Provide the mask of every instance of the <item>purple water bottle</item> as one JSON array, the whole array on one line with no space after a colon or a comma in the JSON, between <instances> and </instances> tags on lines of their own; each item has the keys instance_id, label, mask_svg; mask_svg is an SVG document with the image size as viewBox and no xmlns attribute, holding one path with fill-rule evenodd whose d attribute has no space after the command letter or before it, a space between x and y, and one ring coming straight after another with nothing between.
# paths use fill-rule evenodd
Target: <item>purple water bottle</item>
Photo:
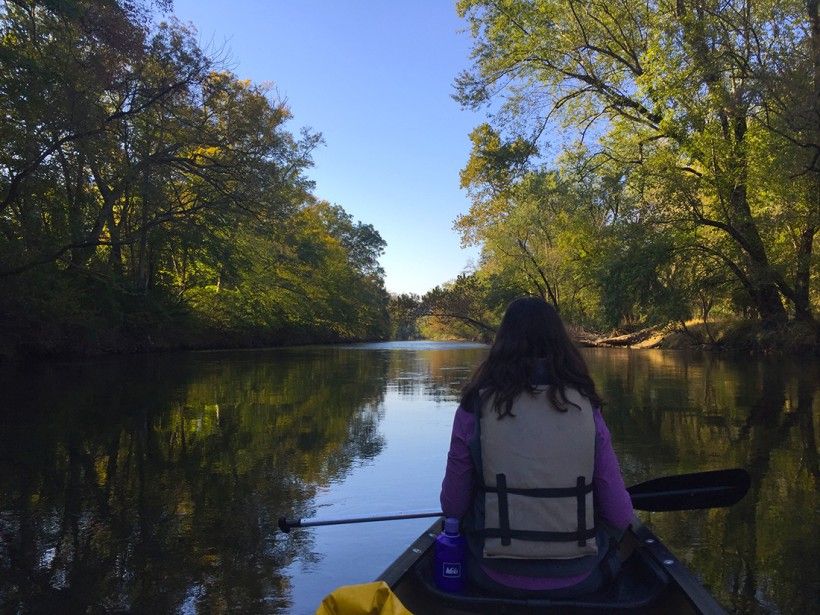
<instances>
[{"instance_id":1,"label":"purple water bottle","mask_svg":"<svg viewBox=\"0 0 820 615\"><path fill-rule=\"evenodd\" d=\"M452 593L459 593L463 591L466 583L466 540L459 532L459 520L455 518L446 518L444 524L444 531L437 537L435 547L435 564L434 577L436 585L440 590Z\"/></svg>"}]
</instances>

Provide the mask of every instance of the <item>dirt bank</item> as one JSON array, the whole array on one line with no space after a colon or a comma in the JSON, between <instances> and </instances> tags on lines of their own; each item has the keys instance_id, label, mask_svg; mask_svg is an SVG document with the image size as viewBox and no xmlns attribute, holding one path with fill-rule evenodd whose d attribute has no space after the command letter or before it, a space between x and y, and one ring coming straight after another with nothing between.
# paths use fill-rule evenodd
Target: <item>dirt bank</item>
<instances>
[{"instance_id":1,"label":"dirt bank","mask_svg":"<svg viewBox=\"0 0 820 615\"><path fill-rule=\"evenodd\" d=\"M793 322L774 330L764 330L757 321L737 320L724 320L705 323L698 321L681 322L645 328L631 332L614 332L603 334L585 331L581 329L571 329L572 336L583 347L615 347L639 349L683 349L692 348L710 350L733 350L755 352L783 352L799 354L817 354L820 349L820 335L816 326L805 323Z\"/></svg>"}]
</instances>

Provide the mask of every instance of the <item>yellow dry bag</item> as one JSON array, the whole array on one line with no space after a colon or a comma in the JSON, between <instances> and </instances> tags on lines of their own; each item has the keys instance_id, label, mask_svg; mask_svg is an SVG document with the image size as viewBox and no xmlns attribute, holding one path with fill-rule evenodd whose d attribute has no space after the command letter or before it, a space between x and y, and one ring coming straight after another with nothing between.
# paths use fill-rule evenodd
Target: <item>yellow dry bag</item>
<instances>
[{"instance_id":1,"label":"yellow dry bag","mask_svg":"<svg viewBox=\"0 0 820 615\"><path fill-rule=\"evenodd\" d=\"M344 586L339 587L326 596L316 611L316 615L412 615L412 613L404 607L398 598L384 581Z\"/></svg>"}]
</instances>

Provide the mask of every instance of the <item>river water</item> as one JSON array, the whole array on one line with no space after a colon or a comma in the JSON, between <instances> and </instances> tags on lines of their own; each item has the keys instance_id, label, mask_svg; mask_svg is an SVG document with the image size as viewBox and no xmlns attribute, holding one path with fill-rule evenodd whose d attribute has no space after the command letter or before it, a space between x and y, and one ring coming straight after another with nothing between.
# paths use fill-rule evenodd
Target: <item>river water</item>
<instances>
[{"instance_id":1,"label":"river water","mask_svg":"<svg viewBox=\"0 0 820 615\"><path fill-rule=\"evenodd\" d=\"M371 581L428 525L428 519L305 529L284 536L276 530L277 517L335 517L436 509L458 389L487 350L481 345L425 342L159 355L9 369L0 372L0 612L312 613L324 595L338 585ZM820 527L818 512L819 365L815 360L758 359L644 350L583 350L606 406L604 411L627 485L667 474L745 466L753 477L748 496L732 509L642 514L672 549L691 566L729 611L745 613L809 613L820 603Z\"/></svg>"}]
</instances>

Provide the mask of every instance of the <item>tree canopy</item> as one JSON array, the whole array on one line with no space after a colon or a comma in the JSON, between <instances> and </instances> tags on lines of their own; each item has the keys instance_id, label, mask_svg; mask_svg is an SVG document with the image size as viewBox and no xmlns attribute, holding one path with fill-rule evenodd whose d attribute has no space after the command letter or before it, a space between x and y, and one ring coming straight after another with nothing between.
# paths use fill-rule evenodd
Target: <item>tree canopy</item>
<instances>
[{"instance_id":1,"label":"tree canopy","mask_svg":"<svg viewBox=\"0 0 820 615\"><path fill-rule=\"evenodd\" d=\"M473 204L455 223L465 242L483 246L478 278L504 277L509 288L542 296L577 323L599 326L681 319L716 308L726 314L755 316L765 328L777 328L790 318L807 324L815 332L818 300L816 239L820 212L820 23L817 1L683 0L643 4L625 1L526 0L461 0L456 4L473 37L472 66L456 79L457 99L470 109L493 105L490 122L477 127L471 136L473 150L461 178Z\"/></svg>"},{"instance_id":2,"label":"tree canopy","mask_svg":"<svg viewBox=\"0 0 820 615\"><path fill-rule=\"evenodd\" d=\"M31 351L126 350L154 346L377 338L387 334L387 298L378 259L386 245L373 226L355 221L339 206L316 200L305 172L321 136L306 129L295 135L288 127L291 110L268 89L239 78L224 67L217 54L200 48L191 29L166 16L167 2L73 0L68 2L6 1L0 14L0 277L0 313L7 324L6 350L36 341Z\"/></svg>"}]
</instances>

